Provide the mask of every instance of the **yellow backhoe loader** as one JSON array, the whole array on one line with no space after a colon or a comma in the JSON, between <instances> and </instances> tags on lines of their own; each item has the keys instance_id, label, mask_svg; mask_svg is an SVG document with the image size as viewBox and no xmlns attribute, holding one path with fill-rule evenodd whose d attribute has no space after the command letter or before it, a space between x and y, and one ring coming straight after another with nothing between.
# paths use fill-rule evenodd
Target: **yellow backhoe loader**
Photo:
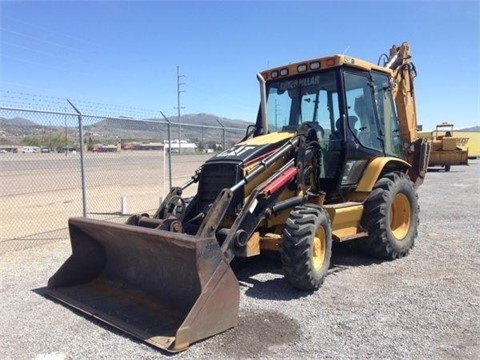
<instances>
[{"instance_id":1,"label":"yellow backhoe loader","mask_svg":"<svg viewBox=\"0 0 480 360\"><path fill-rule=\"evenodd\" d=\"M416 189L422 182L427 168L430 148L426 140L417 138L417 126L413 80L416 74L407 43L392 47L383 64L374 64L345 55L323 57L279 67L258 73L261 102L256 123L248 127L244 138L238 144L206 161L187 183L171 190L155 214L133 215L124 225L84 218L68 219L73 254L48 281L48 295L156 346L172 352L185 350L191 344L236 326L239 306L239 284L229 264L234 257L251 257L268 250L280 252L285 279L294 287L308 291L319 289L326 276L330 263L332 241L357 241L360 248L372 255L384 259L394 259L406 255L413 245L417 232L419 210ZM198 184L196 196L186 199L181 195L194 182Z\"/></svg>"}]
</instances>

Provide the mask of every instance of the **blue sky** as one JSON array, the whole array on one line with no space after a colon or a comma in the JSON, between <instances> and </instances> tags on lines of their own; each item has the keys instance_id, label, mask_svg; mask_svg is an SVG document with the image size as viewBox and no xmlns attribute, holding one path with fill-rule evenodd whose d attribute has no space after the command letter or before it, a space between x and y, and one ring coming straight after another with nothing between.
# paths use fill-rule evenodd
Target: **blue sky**
<instances>
[{"instance_id":1,"label":"blue sky","mask_svg":"<svg viewBox=\"0 0 480 360\"><path fill-rule=\"evenodd\" d=\"M254 121L257 113L259 94L256 72L292 62L339 53L344 53L376 63L381 53L387 52L392 45L406 41L410 43L418 73L416 83L418 122L429 130L442 121L453 122L457 128L480 125L479 63L479 2L413 1L334 1L151 1L147 2L89 1L1 1L0 6L1 55L0 78L2 90L62 98L68 98L164 112L168 116L176 114L177 98L177 66L181 67L181 113L211 113L223 117Z\"/></svg>"}]
</instances>

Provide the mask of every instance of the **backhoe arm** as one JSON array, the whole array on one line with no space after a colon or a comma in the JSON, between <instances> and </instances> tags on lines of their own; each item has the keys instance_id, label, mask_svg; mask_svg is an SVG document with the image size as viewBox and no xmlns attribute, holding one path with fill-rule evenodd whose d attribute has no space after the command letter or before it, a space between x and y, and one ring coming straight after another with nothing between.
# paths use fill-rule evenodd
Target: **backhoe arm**
<instances>
[{"instance_id":1,"label":"backhoe arm","mask_svg":"<svg viewBox=\"0 0 480 360\"><path fill-rule=\"evenodd\" d=\"M418 125L417 120L414 87L414 79L417 75L415 67L411 61L411 56L409 44L406 41L399 46L394 45L390 50L388 61L384 66L393 70L392 81L392 94L396 104L401 136L406 150L407 160L412 166L409 170L408 173L416 188L422 184L426 174L431 150L431 144L425 139L418 138L417 127Z\"/></svg>"},{"instance_id":2,"label":"backhoe arm","mask_svg":"<svg viewBox=\"0 0 480 360\"><path fill-rule=\"evenodd\" d=\"M393 70L393 76L392 93L396 104L400 126L401 135L407 145L409 145L417 139L417 123L415 99L414 86L413 80L416 76L416 71L415 67L411 61L411 56L409 44L406 41L399 46L394 45L390 50L389 59L386 66Z\"/></svg>"}]
</instances>

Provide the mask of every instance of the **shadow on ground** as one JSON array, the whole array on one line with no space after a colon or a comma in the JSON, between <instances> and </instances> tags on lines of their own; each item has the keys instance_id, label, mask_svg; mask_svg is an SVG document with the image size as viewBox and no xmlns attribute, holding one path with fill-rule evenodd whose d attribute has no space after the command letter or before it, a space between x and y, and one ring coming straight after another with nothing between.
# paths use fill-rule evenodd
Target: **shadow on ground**
<instances>
[{"instance_id":1,"label":"shadow on ground","mask_svg":"<svg viewBox=\"0 0 480 360\"><path fill-rule=\"evenodd\" d=\"M309 295L313 292L305 291L301 291L294 288L284 279L281 261L278 253L263 254L265 255L249 258L235 258L231 264L233 270L239 281L241 287L246 287L245 295L255 298L270 300L288 300L301 298ZM330 269L329 274L346 270L351 267L364 266L381 263L382 261L363 254L351 243L334 243L333 245ZM268 279L264 280L260 274L269 273Z\"/></svg>"}]
</instances>

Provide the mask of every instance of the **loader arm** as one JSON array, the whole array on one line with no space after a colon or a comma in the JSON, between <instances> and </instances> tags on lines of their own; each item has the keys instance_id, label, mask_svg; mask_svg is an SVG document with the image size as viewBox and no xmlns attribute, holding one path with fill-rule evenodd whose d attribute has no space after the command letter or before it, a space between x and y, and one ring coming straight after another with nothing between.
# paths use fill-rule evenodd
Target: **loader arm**
<instances>
[{"instance_id":1,"label":"loader arm","mask_svg":"<svg viewBox=\"0 0 480 360\"><path fill-rule=\"evenodd\" d=\"M315 144L307 141L310 132L304 133L300 130L298 135L284 145L281 149L264 160L264 168L269 167L289 151L296 150L296 155L283 166L255 188L251 193L234 222L221 246L221 251L229 263L234 257L237 249L245 248L261 222L271 215L285 209L294 207L308 201L317 191L316 184L305 184L306 172L306 165L312 164L314 158ZM300 192L298 195L283 201L277 201L288 185ZM251 172L253 177L255 172ZM302 189L307 191L300 191Z\"/></svg>"},{"instance_id":2,"label":"loader arm","mask_svg":"<svg viewBox=\"0 0 480 360\"><path fill-rule=\"evenodd\" d=\"M294 165L294 161L291 160L277 173L273 175L266 181L261 184L251 192L250 196L237 217L232 227L229 229L228 234L222 245L221 249L227 260L229 262L235 257L235 247L240 248L246 246L253 233L259 224L265 217L267 209L272 208L282 191L288 184L294 180L298 173L297 169Z\"/></svg>"}]
</instances>

